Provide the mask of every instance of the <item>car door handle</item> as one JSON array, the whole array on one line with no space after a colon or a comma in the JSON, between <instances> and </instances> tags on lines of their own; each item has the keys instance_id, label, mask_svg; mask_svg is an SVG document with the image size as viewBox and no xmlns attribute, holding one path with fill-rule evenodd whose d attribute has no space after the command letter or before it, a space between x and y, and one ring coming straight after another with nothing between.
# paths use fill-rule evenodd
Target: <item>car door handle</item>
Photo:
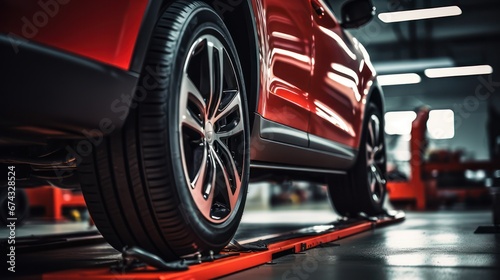
<instances>
[{"instance_id":1,"label":"car door handle","mask_svg":"<svg viewBox=\"0 0 500 280\"><path fill-rule=\"evenodd\" d=\"M325 15L325 11L323 7L317 2L314 0L312 0L311 3L311 5L316 14L321 18Z\"/></svg>"}]
</instances>

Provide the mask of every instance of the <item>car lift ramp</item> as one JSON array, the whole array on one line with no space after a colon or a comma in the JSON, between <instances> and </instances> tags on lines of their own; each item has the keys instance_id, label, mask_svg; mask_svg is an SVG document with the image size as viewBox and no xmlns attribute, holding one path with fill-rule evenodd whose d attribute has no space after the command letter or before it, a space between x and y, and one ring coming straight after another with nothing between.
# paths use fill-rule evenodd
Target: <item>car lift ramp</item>
<instances>
[{"instance_id":1,"label":"car lift ramp","mask_svg":"<svg viewBox=\"0 0 500 280\"><path fill-rule=\"evenodd\" d=\"M212 258L203 257L204 262L191 265L184 271L161 271L151 266L146 266L142 268L126 272L108 268L93 268L62 271L42 274L42 279L149 279L212 279L228 275L267 263L280 256L301 252L315 247L382 226L403 221L405 217L404 212L393 211L390 216L374 218L363 218L340 221L325 225L316 226L290 232L257 237L239 242L244 251L248 251L248 248L257 248L261 246L263 250L249 252L224 252Z\"/></svg>"}]
</instances>

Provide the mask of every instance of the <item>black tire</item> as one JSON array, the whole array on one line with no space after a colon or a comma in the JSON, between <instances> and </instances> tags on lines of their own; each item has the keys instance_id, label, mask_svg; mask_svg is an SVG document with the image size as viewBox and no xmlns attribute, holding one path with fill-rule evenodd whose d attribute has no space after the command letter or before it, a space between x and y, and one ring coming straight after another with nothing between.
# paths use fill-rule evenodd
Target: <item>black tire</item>
<instances>
[{"instance_id":1,"label":"black tire","mask_svg":"<svg viewBox=\"0 0 500 280\"><path fill-rule=\"evenodd\" d=\"M366 109L366 117L364 121L359 151L355 164L345 175L336 175L328 178L328 188L332 204L339 214L348 217L355 217L361 212L371 216L375 216L384 213L383 205L387 195L386 180L386 152L384 128L384 123L382 113L375 104L369 104ZM370 149L367 147L377 147L377 149Z\"/></svg>"},{"instance_id":2,"label":"black tire","mask_svg":"<svg viewBox=\"0 0 500 280\"><path fill-rule=\"evenodd\" d=\"M232 239L241 219L247 191L249 168L249 123L243 75L236 49L229 33L223 22L211 7L200 1L175 1L167 9L157 23L149 48L135 98L138 102L132 106L124 128L106 138L102 144L94 147L92 155L85 158L79 169L82 188L89 211L97 227L108 242L119 251L125 246L136 246L170 260L196 252L219 251ZM188 127L186 117L197 121L200 128L195 130ZM185 88L190 81L196 88ZM192 96L201 98L194 103ZM193 174L203 174L193 179ZM200 204L210 207L201 209Z\"/></svg>"}]
</instances>

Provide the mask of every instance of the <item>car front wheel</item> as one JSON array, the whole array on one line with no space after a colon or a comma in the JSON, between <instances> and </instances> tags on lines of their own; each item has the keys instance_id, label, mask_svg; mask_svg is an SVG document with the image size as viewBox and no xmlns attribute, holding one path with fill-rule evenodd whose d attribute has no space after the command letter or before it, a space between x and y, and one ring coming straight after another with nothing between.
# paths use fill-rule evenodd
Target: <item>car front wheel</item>
<instances>
[{"instance_id":1,"label":"car front wheel","mask_svg":"<svg viewBox=\"0 0 500 280\"><path fill-rule=\"evenodd\" d=\"M83 191L89 210L98 228L106 240L119 251L125 246L137 246L168 259L173 259L196 252L219 251L232 239L241 218L247 191L249 168L249 123L243 75L236 48L224 23L211 7L200 1L177 1L170 5L159 20L152 36L136 96L143 98L130 113L123 130L112 135L102 144L95 147L92 156L88 157L79 168Z\"/></svg>"}]
</instances>

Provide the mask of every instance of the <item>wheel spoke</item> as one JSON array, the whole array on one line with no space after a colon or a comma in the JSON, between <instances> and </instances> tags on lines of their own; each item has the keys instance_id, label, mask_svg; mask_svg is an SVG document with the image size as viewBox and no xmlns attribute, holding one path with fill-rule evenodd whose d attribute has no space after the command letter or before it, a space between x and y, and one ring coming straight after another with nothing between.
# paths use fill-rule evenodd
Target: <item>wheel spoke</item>
<instances>
[{"instance_id":1,"label":"wheel spoke","mask_svg":"<svg viewBox=\"0 0 500 280\"><path fill-rule=\"evenodd\" d=\"M214 116L217 111L221 101L222 96L224 63L224 47L219 43L211 41L208 41L207 44L209 76L210 84L210 97L207 115L211 118Z\"/></svg>"},{"instance_id":2,"label":"wheel spoke","mask_svg":"<svg viewBox=\"0 0 500 280\"><path fill-rule=\"evenodd\" d=\"M223 118L226 117L236 109L240 109L240 113L241 111L241 99L239 94L237 94L231 101L228 105L219 112L216 112L216 113L213 119L214 119L214 122L217 122Z\"/></svg>"},{"instance_id":3,"label":"wheel spoke","mask_svg":"<svg viewBox=\"0 0 500 280\"><path fill-rule=\"evenodd\" d=\"M376 142L375 144L374 139L375 139L374 132L375 134L372 121L371 119L368 125L369 139L370 140L366 142L368 143L373 147L377 146L376 145Z\"/></svg>"},{"instance_id":4,"label":"wheel spoke","mask_svg":"<svg viewBox=\"0 0 500 280\"><path fill-rule=\"evenodd\" d=\"M383 175L379 167L375 165L374 166L374 172L375 178L377 182L380 186L384 186L386 184L386 180L385 180Z\"/></svg>"},{"instance_id":5,"label":"wheel spoke","mask_svg":"<svg viewBox=\"0 0 500 280\"><path fill-rule=\"evenodd\" d=\"M225 143L219 139L217 139L218 146L221 150L221 153L223 153L229 162L230 166L229 167L234 179L235 179L235 188L239 188L241 184L241 179L235 162L234 161L232 153L229 150Z\"/></svg>"},{"instance_id":6,"label":"wheel spoke","mask_svg":"<svg viewBox=\"0 0 500 280\"><path fill-rule=\"evenodd\" d=\"M206 103L201 93L198 88L192 81L187 74L184 74L184 75L181 87L181 97L186 103L184 107L188 106L187 105L187 101L188 99L195 103L204 115L205 113L206 115L206 107L207 109Z\"/></svg>"},{"instance_id":7,"label":"wheel spoke","mask_svg":"<svg viewBox=\"0 0 500 280\"><path fill-rule=\"evenodd\" d=\"M385 158L383 157L380 158L376 159L375 158L374 163L377 164L379 166L381 166L385 164Z\"/></svg>"},{"instance_id":8,"label":"wheel spoke","mask_svg":"<svg viewBox=\"0 0 500 280\"><path fill-rule=\"evenodd\" d=\"M367 141L366 146L366 151L367 165L369 168L373 162L373 157L374 153L373 148Z\"/></svg>"},{"instance_id":9,"label":"wheel spoke","mask_svg":"<svg viewBox=\"0 0 500 280\"><path fill-rule=\"evenodd\" d=\"M216 184L217 172L217 170L215 156L211 151L210 154L209 161L211 170L210 177L206 179L208 179L208 181L204 190L203 193L204 198L207 199L214 192Z\"/></svg>"},{"instance_id":10,"label":"wheel spoke","mask_svg":"<svg viewBox=\"0 0 500 280\"><path fill-rule=\"evenodd\" d=\"M208 155L204 157L204 163L200 168L199 174L193 184L195 187L191 189L191 194L198 208L202 214L209 217L214 197L214 187L213 189L215 175L214 162Z\"/></svg>"},{"instance_id":11,"label":"wheel spoke","mask_svg":"<svg viewBox=\"0 0 500 280\"><path fill-rule=\"evenodd\" d=\"M366 150L369 156L370 155L374 152L374 151L373 147L368 143L366 143Z\"/></svg>"},{"instance_id":12,"label":"wheel spoke","mask_svg":"<svg viewBox=\"0 0 500 280\"><path fill-rule=\"evenodd\" d=\"M196 175L192 181L191 184L191 188L200 190L203 186L207 171L208 159L208 154L207 149L204 148L204 152L201 164Z\"/></svg>"},{"instance_id":13,"label":"wheel spoke","mask_svg":"<svg viewBox=\"0 0 500 280\"><path fill-rule=\"evenodd\" d=\"M183 101L181 105L180 112L181 124L185 125L195 131L202 136L204 135L204 131L202 122L206 111L205 102L198 89L194 84L187 74L185 74L182 80L181 91L181 100ZM202 119L201 122L194 117L194 113L192 111L189 107L188 100L192 101L200 111L202 115Z\"/></svg>"},{"instance_id":14,"label":"wheel spoke","mask_svg":"<svg viewBox=\"0 0 500 280\"><path fill-rule=\"evenodd\" d=\"M372 167L370 165L368 172L368 180L371 192L374 193L375 189L375 179L374 179Z\"/></svg>"},{"instance_id":15,"label":"wheel spoke","mask_svg":"<svg viewBox=\"0 0 500 280\"><path fill-rule=\"evenodd\" d=\"M218 138L226 138L234 136L240 133L244 130L243 122L240 120L239 120L235 127L232 128L228 131L226 131L220 132L216 134Z\"/></svg>"},{"instance_id":16,"label":"wheel spoke","mask_svg":"<svg viewBox=\"0 0 500 280\"><path fill-rule=\"evenodd\" d=\"M378 201L379 199L377 188L377 182L376 177L374 173L374 169L373 166L371 166L369 172L369 182L371 194L374 201Z\"/></svg>"},{"instance_id":17,"label":"wheel spoke","mask_svg":"<svg viewBox=\"0 0 500 280\"><path fill-rule=\"evenodd\" d=\"M194 118L189 110L185 110L184 114L182 116L182 123L190 128L195 131L202 136L204 135L204 130L202 126L199 122L199 121Z\"/></svg>"},{"instance_id":18,"label":"wheel spoke","mask_svg":"<svg viewBox=\"0 0 500 280\"><path fill-rule=\"evenodd\" d=\"M374 161L379 167L385 165L386 160L385 159L384 145L382 142L380 145L376 147L374 152L373 157Z\"/></svg>"},{"instance_id":19,"label":"wheel spoke","mask_svg":"<svg viewBox=\"0 0 500 280\"><path fill-rule=\"evenodd\" d=\"M237 197L233 194L232 184L231 183L232 177L230 173L228 171L223 161L215 151L212 151L215 157L215 159L221 169L223 177L224 177L225 188L224 192L227 196L228 201L230 205L230 210L234 210L237 201Z\"/></svg>"},{"instance_id":20,"label":"wheel spoke","mask_svg":"<svg viewBox=\"0 0 500 280\"><path fill-rule=\"evenodd\" d=\"M376 165L372 165L369 171L369 175L370 187L373 198L376 201L380 201L385 192L385 188L386 182L380 170Z\"/></svg>"}]
</instances>

